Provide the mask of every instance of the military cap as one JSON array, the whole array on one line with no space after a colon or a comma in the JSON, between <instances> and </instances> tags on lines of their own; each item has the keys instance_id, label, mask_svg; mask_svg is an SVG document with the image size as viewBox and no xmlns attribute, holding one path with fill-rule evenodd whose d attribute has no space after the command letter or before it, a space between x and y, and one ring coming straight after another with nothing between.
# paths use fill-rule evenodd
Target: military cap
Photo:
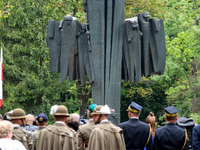
<instances>
[{"instance_id":1,"label":"military cap","mask_svg":"<svg viewBox=\"0 0 200 150\"><path fill-rule=\"evenodd\" d=\"M48 122L48 118L46 114L42 113L40 113L37 117L37 121L39 117L40 118L41 117L42 118L47 122Z\"/></svg>"},{"instance_id":2,"label":"military cap","mask_svg":"<svg viewBox=\"0 0 200 150\"><path fill-rule=\"evenodd\" d=\"M14 109L12 113L10 118L8 119L12 119L10 120L15 119L26 118L26 114L25 114L24 110L23 110L19 108L15 109Z\"/></svg>"},{"instance_id":3,"label":"military cap","mask_svg":"<svg viewBox=\"0 0 200 150\"><path fill-rule=\"evenodd\" d=\"M134 102L132 102L128 108L127 112L128 111L130 111L134 113L140 113L142 109L142 108L143 107L138 104Z\"/></svg>"},{"instance_id":4,"label":"military cap","mask_svg":"<svg viewBox=\"0 0 200 150\"><path fill-rule=\"evenodd\" d=\"M97 107L97 104L92 104L88 107L88 111L89 110L93 112L94 108Z\"/></svg>"},{"instance_id":5,"label":"military cap","mask_svg":"<svg viewBox=\"0 0 200 150\"><path fill-rule=\"evenodd\" d=\"M59 105L55 105L51 107L51 111L50 114L56 116L70 116L70 113L69 115L68 110L64 105L61 105L57 106Z\"/></svg>"},{"instance_id":6,"label":"military cap","mask_svg":"<svg viewBox=\"0 0 200 150\"><path fill-rule=\"evenodd\" d=\"M98 106L94 108L93 113L91 113L91 115L100 114L107 114L107 115L111 114L111 111L109 107L107 106L109 105L102 106L104 105L98 105Z\"/></svg>"},{"instance_id":7,"label":"military cap","mask_svg":"<svg viewBox=\"0 0 200 150\"><path fill-rule=\"evenodd\" d=\"M179 110L173 106L168 106L170 107L166 107L165 110L165 115L168 117L173 117L178 115Z\"/></svg>"}]
</instances>

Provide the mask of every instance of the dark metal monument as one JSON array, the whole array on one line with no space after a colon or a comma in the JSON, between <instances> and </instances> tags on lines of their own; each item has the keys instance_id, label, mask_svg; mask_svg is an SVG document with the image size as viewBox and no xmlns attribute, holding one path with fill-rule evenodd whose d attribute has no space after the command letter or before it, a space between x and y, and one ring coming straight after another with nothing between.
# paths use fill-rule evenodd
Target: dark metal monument
<instances>
[{"instance_id":1,"label":"dark metal monument","mask_svg":"<svg viewBox=\"0 0 200 150\"><path fill-rule=\"evenodd\" d=\"M86 75L92 87L92 97L93 103L107 105L115 109L115 113L109 115L109 119L114 123L118 124L120 120L121 83L121 79L123 79L127 82L134 83L136 81L140 82L143 75L147 77L153 74L163 74L165 67L166 50L165 43L165 37L163 20L149 19L149 13L147 12L139 14L134 18L124 19L124 0L83 0L84 8L84 13L87 12L87 24L82 24L78 22L76 18L69 15L65 16L63 21L58 22L54 20L49 20L47 28L47 43L49 47L50 57L50 71L60 73L60 82L66 81L67 77L71 80L80 79L83 87L86 83Z\"/></svg>"}]
</instances>

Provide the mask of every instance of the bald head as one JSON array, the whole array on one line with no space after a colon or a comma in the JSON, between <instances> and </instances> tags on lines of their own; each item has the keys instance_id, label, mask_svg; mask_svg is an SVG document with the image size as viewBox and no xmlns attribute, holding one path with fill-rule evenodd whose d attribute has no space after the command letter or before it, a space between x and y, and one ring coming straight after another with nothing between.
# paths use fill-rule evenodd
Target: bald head
<instances>
[{"instance_id":1,"label":"bald head","mask_svg":"<svg viewBox=\"0 0 200 150\"><path fill-rule=\"evenodd\" d=\"M26 118L26 123L32 125L33 125L33 120L34 122L35 118L32 114L28 114Z\"/></svg>"},{"instance_id":2,"label":"bald head","mask_svg":"<svg viewBox=\"0 0 200 150\"><path fill-rule=\"evenodd\" d=\"M70 115L70 119L71 118L75 120L79 120L80 119L80 115L78 113L74 113Z\"/></svg>"}]
</instances>

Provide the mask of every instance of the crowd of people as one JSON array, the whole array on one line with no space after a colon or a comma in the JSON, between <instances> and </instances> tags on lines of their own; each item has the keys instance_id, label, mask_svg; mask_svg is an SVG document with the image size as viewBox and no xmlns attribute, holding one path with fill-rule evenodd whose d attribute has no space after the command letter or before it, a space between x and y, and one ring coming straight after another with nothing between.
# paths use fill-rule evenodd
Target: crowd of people
<instances>
[{"instance_id":1,"label":"crowd of people","mask_svg":"<svg viewBox=\"0 0 200 150\"><path fill-rule=\"evenodd\" d=\"M67 108L63 105L56 105L52 106L50 114L54 116L55 122L53 125L47 125L48 119L47 115L43 113L38 114L36 118L31 114L26 115L23 109L18 108L6 113L4 116L0 115L0 150L67 150L154 150L177 150L188 149L188 138L186 129L180 127L176 125L178 110L173 106L165 107L165 119L168 123L164 126L156 129L157 122L156 118L151 111L145 122L140 121L139 117L143 107L133 101L127 109L129 120L118 125L114 125L108 120L108 116L114 111L107 105L101 105L91 104L88 108L87 114L89 119L86 124L80 123L80 115L76 113L70 115ZM200 149L200 126L198 125L193 128L194 135L193 148L195 150Z\"/></svg>"}]
</instances>

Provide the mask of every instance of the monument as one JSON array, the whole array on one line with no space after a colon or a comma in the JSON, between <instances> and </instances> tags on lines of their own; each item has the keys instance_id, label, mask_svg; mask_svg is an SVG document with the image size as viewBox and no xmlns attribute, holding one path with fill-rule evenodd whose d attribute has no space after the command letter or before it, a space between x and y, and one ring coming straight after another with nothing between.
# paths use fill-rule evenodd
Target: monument
<instances>
[{"instance_id":1,"label":"monument","mask_svg":"<svg viewBox=\"0 0 200 150\"><path fill-rule=\"evenodd\" d=\"M120 121L121 82L121 78L127 82L134 83L136 81L140 82L143 75L147 77L153 73L160 74L164 74L165 64L165 58L166 52L163 20L149 19L149 13L147 12L139 14L135 17L124 20L124 0L83 0L84 14L87 13L87 23L83 24L79 23L76 18L69 15L65 16L63 21L58 22L54 20L49 20L47 28L47 36L46 40L49 47L50 57L50 71L60 73L60 82L66 81L67 77L71 80L80 79L83 87L86 83L86 75L92 88L92 97L93 103L100 104L108 104L111 108L115 109L115 113L109 115L109 119L117 125Z\"/></svg>"}]
</instances>

